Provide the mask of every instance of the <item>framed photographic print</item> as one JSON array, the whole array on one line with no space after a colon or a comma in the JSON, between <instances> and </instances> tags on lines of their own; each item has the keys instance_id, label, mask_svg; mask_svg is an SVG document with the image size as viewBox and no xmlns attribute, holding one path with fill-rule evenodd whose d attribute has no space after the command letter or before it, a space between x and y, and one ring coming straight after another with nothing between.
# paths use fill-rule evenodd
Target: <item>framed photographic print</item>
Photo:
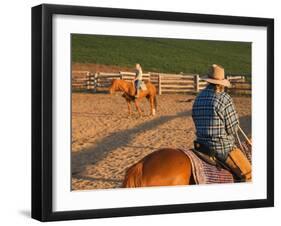
<instances>
[{"instance_id":1,"label":"framed photographic print","mask_svg":"<svg viewBox=\"0 0 281 226\"><path fill-rule=\"evenodd\" d=\"M274 19L152 11L43 4L32 8L32 217L41 221L47 221L173 213L265 207L274 206L274 39Z\"/></svg>"}]
</instances>

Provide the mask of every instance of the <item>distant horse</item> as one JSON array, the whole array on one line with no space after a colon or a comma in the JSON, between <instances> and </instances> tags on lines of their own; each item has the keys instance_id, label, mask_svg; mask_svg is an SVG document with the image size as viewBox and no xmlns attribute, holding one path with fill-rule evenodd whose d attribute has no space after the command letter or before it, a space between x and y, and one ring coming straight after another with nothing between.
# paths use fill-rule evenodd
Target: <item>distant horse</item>
<instances>
[{"instance_id":1,"label":"distant horse","mask_svg":"<svg viewBox=\"0 0 281 226\"><path fill-rule=\"evenodd\" d=\"M195 184L195 182L192 173L192 167L191 162L188 156L180 150L176 149L164 148L166 149L161 149L148 155L128 169L125 176L122 187L128 188L133 187L161 186L184 185Z\"/></svg>"},{"instance_id":2,"label":"distant horse","mask_svg":"<svg viewBox=\"0 0 281 226\"><path fill-rule=\"evenodd\" d=\"M129 116L131 113L131 104L132 100L135 104L135 105L141 117L142 113L142 112L137 101L144 97L145 97L149 100L150 104L151 111L151 115L155 115L157 105L156 94L156 89L154 85L150 82L145 82L147 90L141 90L138 98L135 98L135 87L133 83L134 82L130 82L123 80L117 79L119 80L113 79L112 84L109 89L110 94L114 93L116 91L120 91L125 93L122 95L126 100L128 107Z\"/></svg>"}]
</instances>

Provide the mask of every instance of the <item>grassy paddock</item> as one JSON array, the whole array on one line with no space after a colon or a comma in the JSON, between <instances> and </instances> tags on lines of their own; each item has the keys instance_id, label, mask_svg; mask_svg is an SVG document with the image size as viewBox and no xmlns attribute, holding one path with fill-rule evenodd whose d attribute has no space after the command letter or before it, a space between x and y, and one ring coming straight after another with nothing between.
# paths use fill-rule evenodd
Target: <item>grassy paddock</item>
<instances>
[{"instance_id":1,"label":"grassy paddock","mask_svg":"<svg viewBox=\"0 0 281 226\"><path fill-rule=\"evenodd\" d=\"M72 34L72 63L89 63L109 65L115 65L127 67L133 67L136 62L141 63L145 72L149 71L154 72L177 73L183 72L186 73L197 73L201 75L205 74L209 66L214 63L224 66L227 74L246 75L250 80L251 70L251 43L245 42L212 41L157 38L127 37L115 36L89 35Z\"/></svg>"}]
</instances>

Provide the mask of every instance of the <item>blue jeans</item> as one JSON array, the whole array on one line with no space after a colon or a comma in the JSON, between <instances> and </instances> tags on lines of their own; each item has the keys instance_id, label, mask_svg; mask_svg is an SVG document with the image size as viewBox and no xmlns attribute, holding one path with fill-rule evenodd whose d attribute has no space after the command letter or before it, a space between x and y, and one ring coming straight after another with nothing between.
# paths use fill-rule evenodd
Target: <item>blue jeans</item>
<instances>
[{"instance_id":1,"label":"blue jeans","mask_svg":"<svg viewBox=\"0 0 281 226\"><path fill-rule=\"evenodd\" d=\"M140 89L140 87L141 81L139 80L135 80L135 88L137 93L138 89Z\"/></svg>"}]
</instances>

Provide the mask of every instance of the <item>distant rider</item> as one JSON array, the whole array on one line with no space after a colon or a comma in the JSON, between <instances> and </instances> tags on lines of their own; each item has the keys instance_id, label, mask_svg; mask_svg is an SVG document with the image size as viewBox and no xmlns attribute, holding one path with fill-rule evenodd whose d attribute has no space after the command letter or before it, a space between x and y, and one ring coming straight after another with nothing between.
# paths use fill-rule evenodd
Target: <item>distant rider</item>
<instances>
[{"instance_id":1,"label":"distant rider","mask_svg":"<svg viewBox=\"0 0 281 226\"><path fill-rule=\"evenodd\" d=\"M136 75L134 81L135 86L136 90L136 93L135 97L138 98L139 96L140 88L142 80L142 70L141 65L137 63L136 66Z\"/></svg>"}]
</instances>

